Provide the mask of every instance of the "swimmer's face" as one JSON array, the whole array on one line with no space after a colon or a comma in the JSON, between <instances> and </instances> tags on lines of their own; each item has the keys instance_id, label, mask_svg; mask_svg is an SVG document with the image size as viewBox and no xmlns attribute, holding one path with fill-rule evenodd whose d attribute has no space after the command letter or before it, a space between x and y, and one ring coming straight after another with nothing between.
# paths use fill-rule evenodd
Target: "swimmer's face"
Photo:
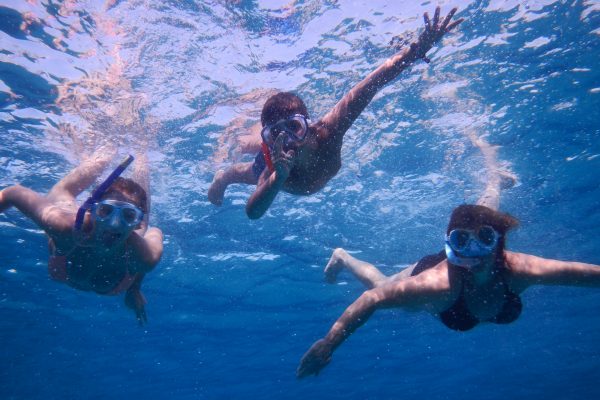
<instances>
[{"instance_id":1,"label":"swimmer's face","mask_svg":"<svg viewBox=\"0 0 600 400\"><path fill-rule=\"evenodd\" d=\"M107 248L111 248L123 243L129 236L139 225L143 217L143 213L136 205L129 201L110 199L105 199L95 205L92 214L92 220L94 224L94 236L97 242Z\"/></svg>"},{"instance_id":2,"label":"swimmer's face","mask_svg":"<svg viewBox=\"0 0 600 400\"><path fill-rule=\"evenodd\" d=\"M295 114L285 115L283 118L270 120L264 125L261 134L264 143L271 148L274 148L276 140L281 140L283 134L283 146L285 151L292 149L296 150L302 147L309 132L309 124L310 122L306 116L297 113Z\"/></svg>"}]
</instances>

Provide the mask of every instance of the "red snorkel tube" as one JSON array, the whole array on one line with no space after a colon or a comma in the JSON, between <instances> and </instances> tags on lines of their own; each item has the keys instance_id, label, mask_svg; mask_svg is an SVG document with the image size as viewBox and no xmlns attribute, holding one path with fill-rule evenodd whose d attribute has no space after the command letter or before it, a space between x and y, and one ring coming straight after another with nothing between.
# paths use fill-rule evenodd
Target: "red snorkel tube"
<instances>
[{"instance_id":1,"label":"red snorkel tube","mask_svg":"<svg viewBox=\"0 0 600 400\"><path fill-rule=\"evenodd\" d=\"M261 144L262 150L266 165L270 172L273 173L274 171L273 163L272 162L269 149L266 143L263 141Z\"/></svg>"}]
</instances>

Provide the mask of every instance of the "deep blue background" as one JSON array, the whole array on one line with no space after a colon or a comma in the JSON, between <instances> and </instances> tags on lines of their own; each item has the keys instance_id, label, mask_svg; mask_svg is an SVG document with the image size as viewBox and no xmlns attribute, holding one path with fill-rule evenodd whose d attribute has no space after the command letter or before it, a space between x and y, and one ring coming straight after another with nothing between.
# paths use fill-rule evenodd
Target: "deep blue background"
<instances>
[{"instance_id":1,"label":"deep blue background","mask_svg":"<svg viewBox=\"0 0 600 400\"><path fill-rule=\"evenodd\" d=\"M152 222L166 233L164 260L143 284L150 324L141 329L120 299L78 292L49 280L46 271L47 250L44 234L14 210L0 216L0 338L1 342L0 399L126 398L281 399L446 399L599 398L600 293L597 288L534 287L523 294L524 312L519 320L507 326L483 325L467 333L452 332L429 315L393 310L379 311L335 353L332 363L317 377L297 382L294 371L303 353L363 290L358 281L344 275L337 286L324 284L321 271L334 247L344 247L390 274L440 248L447 217L455 205L476 199L483 186L482 158L461 133L470 126L499 146L499 157L519 177L517 186L503 193L502 208L519 218L522 226L509 237L509 249L547 257L600 264L600 86L598 2L547 2L442 2L444 13L456 4L466 21L432 56L432 65L418 64L378 95L345 138L342 170L321 193L303 199L281 193L269 213L259 221L248 221L243 210L251 188L232 186L221 209L208 204L205 193L215 171L228 164L214 154L236 158L235 135L226 134L230 121L241 114L255 121L265 96L249 100L243 96L262 87L296 91L305 99L314 119L325 114L348 89L392 53L386 44L392 35L419 27L422 11L432 12L435 5L409 2L297 2L286 7L284 2L118 2L107 7L103 2L48 3L0 2L0 80L0 188L17 182L44 193L79 161L77 140L87 143L85 151L107 140L135 149L141 140L111 109L128 92L147 97L138 119L160 122L142 132L149 137L153 192ZM67 88L84 92L77 108L60 96ZM69 122L78 128L68 136L60 125Z\"/></svg>"}]
</instances>

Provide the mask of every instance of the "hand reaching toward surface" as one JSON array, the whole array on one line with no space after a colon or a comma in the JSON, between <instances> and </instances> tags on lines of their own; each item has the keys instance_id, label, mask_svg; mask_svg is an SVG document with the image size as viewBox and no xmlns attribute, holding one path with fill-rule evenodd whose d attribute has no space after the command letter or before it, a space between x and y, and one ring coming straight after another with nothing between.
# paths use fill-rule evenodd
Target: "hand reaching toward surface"
<instances>
[{"instance_id":1,"label":"hand reaching toward surface","mask_svg":"<svg viewBox=\"0 0 600 400\"><path fill-rule=\"evenodd\" d=\"M405 46L410 45L411 49L415 52L416 58L420 58L427 62L431 61L426 57L426 53L432 48L434 44L442 38L444 34L451 30L463 21L462 18L451 23L450 22L458 8L453 8L447 16L440 23L440 7L436 7L433 21L430 20L428 13L424 13L425 29L419 36L415 42L410 34L404 34L393 37L389 44L399 50Z\"/></svg>"},{"instance_id":2,"label":"hand reaching toward surface","mask_svg":"<svg viewBox=\"0 0 600 400\"><path fill-rule=\"evenodd\" d=\"M462 18L451 23L450 22L453 16L456 12L458 8L453 8L447 16L440 23L440 7L438 6L435 11L433 21L430 20L428 13L424 13L425 30L420 34L417 43L411 44L411 48L416 52L417 58L421 58L427 62L431 61L426 57L426 53L432 48L434 44L438 41L447 33L463 21Z\"/></svg>"}]
</instances>

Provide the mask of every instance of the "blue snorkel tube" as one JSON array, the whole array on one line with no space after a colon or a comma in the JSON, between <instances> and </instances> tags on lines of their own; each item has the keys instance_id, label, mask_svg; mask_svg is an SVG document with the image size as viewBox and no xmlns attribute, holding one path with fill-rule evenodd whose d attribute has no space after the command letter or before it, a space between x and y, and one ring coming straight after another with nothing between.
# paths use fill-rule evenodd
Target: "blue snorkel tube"
<instances>
[{"instance_id":1,"label":"blue snorkel tube","mask_svg":"<svg viewBox=\"0 0 600 400\"><path fill-rule=\"evenodd\" d=\"M77 212L74 227L74 231L80 231L82 227L86 211L91 210L94 204L99 201L102 196L113 183L133 161L134 157L132 155L128 155L102 183L92 192L91 196L87 198Z\"/></svg>"}]
</instances>

